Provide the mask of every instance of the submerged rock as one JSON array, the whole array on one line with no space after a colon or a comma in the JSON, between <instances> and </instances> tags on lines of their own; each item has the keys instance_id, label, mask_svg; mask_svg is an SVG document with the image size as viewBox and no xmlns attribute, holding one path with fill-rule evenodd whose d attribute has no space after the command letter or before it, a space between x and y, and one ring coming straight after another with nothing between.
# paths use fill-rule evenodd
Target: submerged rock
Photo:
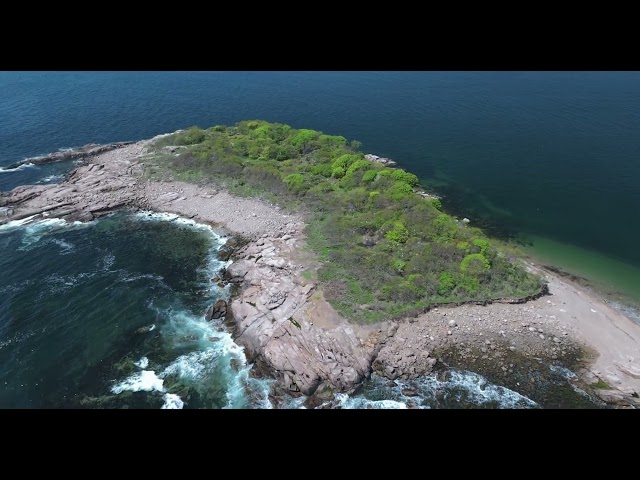
<instances>
[{"instance_id":1,"label":"submerged rock","mask_svg":"<svg viewBox=\"0 0 640 480\"><path fill-rule=\"evenodd\" d=\"M152 331L156 328L155 324L151 324L151 325L141 327L136 330L135 333L140 334L144 334L148 333Z\"/></svg>"}]
</instances>

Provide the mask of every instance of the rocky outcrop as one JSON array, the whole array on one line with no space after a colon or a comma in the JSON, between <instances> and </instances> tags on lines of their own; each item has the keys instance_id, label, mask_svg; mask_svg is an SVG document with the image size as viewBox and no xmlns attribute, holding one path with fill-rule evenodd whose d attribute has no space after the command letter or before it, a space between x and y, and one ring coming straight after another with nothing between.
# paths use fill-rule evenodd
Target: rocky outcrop
<instances>
[{"instance_id":1,"label":"rocky outcrop","mask_svg":"<svg viewBox=\"0 0 640 480\"><path fill-rule=\"evenodd\" d=\"M63 182L59 184L19 186L9 192L0 193L0 206L3 210L0 220L0 224L15 220L19 220L38 215L75 220L88 221L106 214L116 209L127 206L137 206L143 203L137 188L137 179L142 167L133 160L143 155L144 141L137 144L123 143L86 147L79 151L61 152L45 157L41 157L40 163L68 158L87 157L100 154L94 162L89 158L85 164L73 170Z\"/></svg>"},{"instance_id":2,"label":"rocky outcrop","mask_svg":"<svg viewBox=\"0 0 640 480\"><path fill-rule=\"evenodd\" d=\"M237 260L228 267L225 273L227 281L240 284L240 292L231 302L230 306L235 324L235 341L244 347L250 360L258 359L270 367L286 390L311 395L321 383L339 392L350 392L369 374L371 361L376 354L380 332L376 332L363 342L357 335L353 327L344 321L319 325L314 323L314 315L308 300L314 291L316 285L307 282L300 276L295 265L289 260L300 239L292 236L293 231L278 238L268 237L262 238L243 247L236 255Z\"/></svg>"},{"instance_id":3,"label":"rocky outcrop","mask_svg":"<svg viewBox=\"0 0 640 480\"><path fill-rule=\"evenodd\" d=\"M204 318L208 321L212 320L226 317L227 313L227 302L223 300L218 300L215 304L211 305L207 310Z\"/></svg>"},{"instance_id":4,"label":"rocky outcrop","mask_svg":"<svg viewBox=\"0 0 640 480\"><path fill-rule=\"evenodd\" d=\"M14 169L26 164L38 165L82 158L88 158L113 150L121 148L125 146L133 144L135 142L117 142L106 144L90 144L74 149L60 151L44 156L40 156L29 158L5 167L5 170L9 170Z\"/></svg>"},{"instance_id":5,"label":"rocky outcrop","mask_svg":"<svg viewBox=\"0 0 640 480\"><path fill-rule=\"evenodd\" d=\"M425 342L422 337L405 338L396 336L391 342L386 343L380 350L372 365L373 369L383 376L393 380L397 378L410 379L431 373L437 361L435 358L430 357L430 352L428 348L428 338ZM389 331L388 336L391 337L397 332L397 325L393 330Z\"/></svg>"},{"instance_id":6,"label":"rocky outcrop","mask_svg":"<svg viewBox=\"0 0 640 480\"><path fill-rule=\"evenodd\" d=\"M376 155L371 154L367 154L366 153L365 158L366 159L373 162L380 163L384 165L392 167L398 164L394 161L388 158L382 157L380 157Z\"/></svg>"}]
</instances>

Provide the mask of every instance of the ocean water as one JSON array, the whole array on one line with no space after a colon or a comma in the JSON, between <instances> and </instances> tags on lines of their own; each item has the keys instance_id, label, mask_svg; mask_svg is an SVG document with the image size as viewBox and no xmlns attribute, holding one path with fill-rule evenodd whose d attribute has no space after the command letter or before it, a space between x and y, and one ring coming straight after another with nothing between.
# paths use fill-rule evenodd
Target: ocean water
<instances>
[{"instance_id":1,"label":"ocean water","mask_svg":"<svg viewBox=\"0 0 640 480\"><path fill-rule=\"evenodd\" d=\"M66 223L61 220L14 222L0 227L0 269L3 273L0 290L0 408L184 408L237 408L269 406L267 396L270 381L251 378L244 354L220 321L205 322L204 310L217 299L227 299L229 292L209 281L225 263L215 256L225 239L205 226L171 215L123 212L89 223Z\"/></svg>"},{"instance_id":2,"label":"ocean water","mask_svg":"<svg viewBox=\"0 0 640 480\"><path fill-rule=\"evenodd\" d=\"M424 183L444 196L444 207L495 233L510 234L532 245L552 261L561 260L573 246L606 259L589 270L590 277L603 279L615 291L632 289L635 300L640 302L640 248L636 248L640 227L633 214L640 205L640 162L637 154L640 150L640 72L0 72L0 168L25 158L83 144L142 139L193 125L231 124L242 119L259 118L341 135L363 142L363 150L394 159L421 178ZM27 167L10 173L0 170L0 191L25 183L57 181L72 164L60 164L43 167ZM628 266L628 275L617 281L617 262Z\"/></svg>"},{"instance_id":3,"label":"ocean water","mask_svg":"<svg viewBox=\"0 0 640 480\"><path fill-rule=\"evenodd\" d=\"M510 235L525 243L533 254L603 286L618 302L640 302L640 249L636 247L640 226L634 216L640 204L640 163L636 154L640 149L640 72L0 72L0 191L23 184L57 182L75 165L73 161L8 170L3 167L30 157L85 144L142 139L194 125L231 124L242 119L259 118L346 136L362 142L364 151L393 158L442 196L445 208L496 234ZM114 406L239 408L269 406L266 382L252 378L240 353L219 325L203 325L200 316L209 301L224 295L209 284L201 270L215 264L216 239L197 227L121 215L86 226L49 222L0 230L0 385L0 406ZM172 239L177 227L193 248L190 254ZM156 327L143 335L136 329Z\"/></svg>"}]
</instances>

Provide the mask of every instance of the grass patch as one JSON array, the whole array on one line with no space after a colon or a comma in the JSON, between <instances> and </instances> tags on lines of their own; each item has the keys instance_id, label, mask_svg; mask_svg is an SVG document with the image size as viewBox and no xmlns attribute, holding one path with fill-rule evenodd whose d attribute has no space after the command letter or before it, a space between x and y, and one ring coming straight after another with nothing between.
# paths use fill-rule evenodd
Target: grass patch
<instances>
[{"instance_id":1,"label":"grass patch","mask_svg":"<svg viewBox=\"0 0 640 480\"><path fill-rule=\"evenodd\" d=\"M592 384L590 384L590 387L597 389L607 390L611 389L611 387L608 383L601 379L598 379L598 381Z\"/></svg>"}]
</instances>

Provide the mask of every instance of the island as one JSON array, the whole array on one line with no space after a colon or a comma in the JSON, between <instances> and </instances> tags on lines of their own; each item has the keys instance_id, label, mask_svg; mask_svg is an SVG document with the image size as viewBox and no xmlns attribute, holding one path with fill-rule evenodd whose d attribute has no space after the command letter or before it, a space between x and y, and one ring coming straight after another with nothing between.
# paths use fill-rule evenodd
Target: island
<instances>
[{"instance_id":1,"label":"island","mask_svg":"<svg viewBox=\"0 0 640 480\"><path fill-rule=\"evenodd\" d=\"M640 405L639 325L616 310L590 290L552 268L537 265L510 246L488 237L467 218L459 220L443 211L441 198L421 186L417 176L400 168L397 161L360 151L361 144L339 136L257 120L204 128L194 127L142 141L95 145L36 159L38 163L82 158L82 163L59 184L21 186L0 194L0 224L56 217L71 221L91 221L123 208L174 213L212 226L233 236L220 254L233 262L211 282L232 286L230 297L217 299L203 315L203 321L222 317L257 374L276 378L274 390L307 397L306 406L332 408L336 393L352 393L370 375L409 380L436 374L438 363L469 369L534 399L546 375L566 375L568 383L605 404L630 409Z\"/></svg>"}]
</instances>

